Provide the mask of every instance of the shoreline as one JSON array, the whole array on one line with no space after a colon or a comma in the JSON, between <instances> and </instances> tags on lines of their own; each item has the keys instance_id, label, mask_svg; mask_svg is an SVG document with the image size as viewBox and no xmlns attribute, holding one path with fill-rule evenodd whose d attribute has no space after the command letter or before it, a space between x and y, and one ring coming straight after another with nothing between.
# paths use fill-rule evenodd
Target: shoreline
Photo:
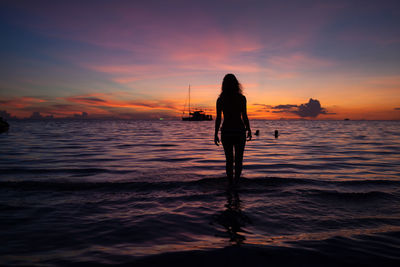
<instances>
[{"instance_id":1,"label":"shoreline","mask_svg":"<svg viewBox=\"0 0 400 267\"><path fill-rule=\"evenodd\" d=\"M246 266L398 266L400 263L400 257L396 248L400 245L400 232L388 232L377 235L365 235L348 238L344 238L339 236L319 241L305 241L293 242L291 246L287 247L283 246L262 246L243 244L245 245L233 245L218 249L171 252L142 257L131 263L135 266ZM382 245L381 243L389 239L396 242L390 248L389 243ZM381 245L381 249L376 247L377 243Z\"/></svg>"}]
</instances>

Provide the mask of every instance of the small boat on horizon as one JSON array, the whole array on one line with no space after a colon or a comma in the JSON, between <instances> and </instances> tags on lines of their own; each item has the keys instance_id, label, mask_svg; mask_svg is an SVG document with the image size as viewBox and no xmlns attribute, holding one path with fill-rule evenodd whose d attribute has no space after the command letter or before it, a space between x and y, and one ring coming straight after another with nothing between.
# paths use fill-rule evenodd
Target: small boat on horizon
<instances>
[{"instance_id":1,"label":"small boat on horizon","mask_svg":"<svg viewBox=\"0 0 400 267\"><path fill-rule=\"evenodd\" d=\"M186 105L184 107L182 118L183 121L211 121L212 119L212 115L204 114L206 113L202 110L198 109L193 111L193 112L191 111L190 100L190 95L191 91L190 86L189 84L189 106L188 104L189 110L189 115L188 117L184 117Z\"/></svg>"}]
</instances>

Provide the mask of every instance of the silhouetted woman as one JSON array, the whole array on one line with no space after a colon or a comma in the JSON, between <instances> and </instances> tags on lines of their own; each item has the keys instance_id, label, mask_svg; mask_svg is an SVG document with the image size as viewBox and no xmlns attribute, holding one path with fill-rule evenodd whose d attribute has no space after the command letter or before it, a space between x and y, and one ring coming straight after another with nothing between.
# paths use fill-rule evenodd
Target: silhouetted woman
<instances>
[{"instance_id":1,"label":"silhouetted woman","mask_svg":"<svg viewBox=\"0 0 400 267\"><path fill-rule=\"evenodd\" d=\"M225 153L226 159L226 173L230 184L233 182L233 163L235 160L235 183L237 183L240 177L242 170L243 155L246 141L246 130L248 141L250 141L252 137L247 112L246 98L242 93L241 85L233 74L227 74L224 78L222 84L221 92L216 105L217 115L215 125L215 132L214 143L218 146L220 141L218 135L219 128L221 123L221 113L223 113L224 119L221 129L221 139Z\"/></svg>"}]
</instances>

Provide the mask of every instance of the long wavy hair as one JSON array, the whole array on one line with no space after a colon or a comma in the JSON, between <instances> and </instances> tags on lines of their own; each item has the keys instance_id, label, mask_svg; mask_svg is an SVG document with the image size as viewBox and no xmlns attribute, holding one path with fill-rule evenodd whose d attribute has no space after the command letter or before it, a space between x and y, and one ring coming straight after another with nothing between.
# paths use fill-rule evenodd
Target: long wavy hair
<instances>
[{"instance_id":1,"label":"long wavy hair","mask_svg":"<svg viewBox=\"0 0 400 267\"><path fill-rule=\"evenodd\" d=\"M242 93L242 86L237 79L234 74L226 74L224 78L222 83L220 97L228 97L236 95L241 95Z\"/></svg>"}]
</instances>

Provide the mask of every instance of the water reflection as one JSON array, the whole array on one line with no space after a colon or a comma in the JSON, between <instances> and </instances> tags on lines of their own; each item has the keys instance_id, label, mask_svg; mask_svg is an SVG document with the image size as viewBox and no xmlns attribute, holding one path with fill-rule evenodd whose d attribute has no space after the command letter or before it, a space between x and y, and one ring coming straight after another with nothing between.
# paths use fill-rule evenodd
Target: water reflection
<instances>
[{"instance_id":1,"label":"water reflection","mask_svg":"<svg viewBox=\"0 0 400 267\"><path fill-rule=\"evenodd\" d=\"M228 187L226 194L227 202L225 205L226 209L220 213L215 217L215 222L224 227L230 242L235 245L243 244L246 239L243 228L252 221L250 219L242 210L242 202L239 197L239 193L237 188L233 187Z\"/></svg>"}]
</instances>

